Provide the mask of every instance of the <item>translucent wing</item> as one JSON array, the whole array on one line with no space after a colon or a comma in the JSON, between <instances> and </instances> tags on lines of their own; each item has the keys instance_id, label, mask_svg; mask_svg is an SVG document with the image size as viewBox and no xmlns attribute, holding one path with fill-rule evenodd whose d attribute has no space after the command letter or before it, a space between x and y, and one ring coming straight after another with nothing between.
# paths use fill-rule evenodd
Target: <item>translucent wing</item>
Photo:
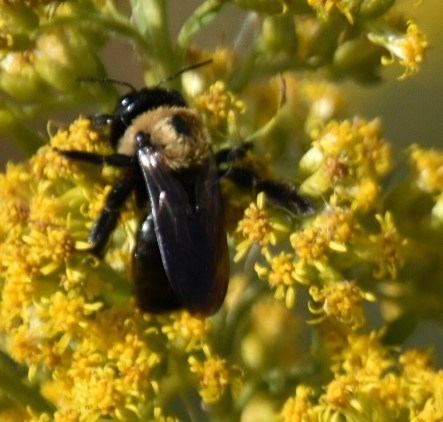
<instances>
[{"instance_id":1,"label":"translucent wing","mask_svg":"<svg viewBox=\"0 0 443 422\"><path fill-rule=\"evenodd\" d=\"M149 146L138 149L138 159L148 190L157 239L165 271L173 290L183 307L194 313L207 315L216 312L221 305L225 296L229 278L229 262L222 201L215 163L212 156L204 166L181 175L174 174L161 162L161 155Z\"/></svg>"}]
</instances>

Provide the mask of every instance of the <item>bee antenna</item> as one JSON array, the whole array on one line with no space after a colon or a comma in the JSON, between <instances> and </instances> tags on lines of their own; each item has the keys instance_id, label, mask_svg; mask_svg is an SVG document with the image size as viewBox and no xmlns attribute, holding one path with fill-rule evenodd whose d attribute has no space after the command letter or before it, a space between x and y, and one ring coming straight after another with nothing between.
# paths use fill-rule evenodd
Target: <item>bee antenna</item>
<instances>
[{"instance_id":1,"label":"bee antenna","mask_svg":"<svg viewBox=\"0 0 443 422\"><path fill-rule=\"evenodd\" d=\"M131 84L127 82L122 81L111 78L105 77L98 78L92 77L79 77L76 81L83 82L87 82L104 83L113 84L129 88L133 92L137 91L135 87Z\"/></svg>"},{"instance_id":2,"label":"bee antenna","mask_svg":"<svg viewBox=\"0 0 443 422\"><path fill-rule=\"evenodd\" d=\"M175 73L167 77L160 81L158 85L161 85L174 79L186 72L202 67L209 64L213 62L213 59L210 59L203 61L186 67Z\"/></svg>"}]
</instances>

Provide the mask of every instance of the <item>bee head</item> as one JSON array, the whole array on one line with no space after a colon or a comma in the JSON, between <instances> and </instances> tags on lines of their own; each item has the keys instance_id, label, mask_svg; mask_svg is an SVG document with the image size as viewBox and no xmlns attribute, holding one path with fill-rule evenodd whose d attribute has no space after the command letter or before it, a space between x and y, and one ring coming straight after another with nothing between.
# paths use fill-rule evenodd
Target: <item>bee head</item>
<instances>
[{"instance_id":1,"label":"bee head","mask_svg":"<svg viewBox=\"0 0 443 422\"><path fill-rule=\"evenodd\" d=\"M195 112L185 107L159 107L153 110L143 113L135 118L125 132L119 145L118 152L129 155L134 155L140 146L136 146L136 136L141 133L148 136L150 146L154 148L167 166L174 171L179 171L203 165L209 159L211 152L210 139L209 135Z\"/></svg>"}]
</instances>

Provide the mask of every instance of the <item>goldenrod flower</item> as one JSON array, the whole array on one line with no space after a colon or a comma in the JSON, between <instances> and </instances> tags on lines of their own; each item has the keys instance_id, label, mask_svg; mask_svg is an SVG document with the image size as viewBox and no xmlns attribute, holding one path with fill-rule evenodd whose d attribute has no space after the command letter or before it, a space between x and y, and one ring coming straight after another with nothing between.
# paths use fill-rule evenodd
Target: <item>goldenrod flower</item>
<instances>
[{"instance_id":1,"label":"goldenrod flower","mask_svg":"<svg viewBox=\"0 0 443 422\"><path fill-rule=\"evenodd\" d=\"M256 203L251 203L249 207L244 211L244 216L237 226L237 233L239 240L236 246L237 252L233 261L240 261L255 243L262 249L268 245L275 245L278 232L283 233L288 231L288 228L281 223L270 218L269 214L265 206L265 197L264 193L260 193L257 197Z\"/></svg>"},{"instance_id":2,"label":"goldenrod flower","mask_svg":"<svg viewBox=\"0 0 443 422\"><path fill-rule=\"evenodd\" d=\"M293 254L281 252L278 256L272 256L269 250L265 250L264 253L266 260L270 265L270 269L258 263L255 265L255 269L259 277L267 280L271 288L275 289L274 297L280 300L284 300L286 306L289 308L293 307L296 297L296 283L308 284L306 273L305 262L301 260L296 261L295 257Z\"/></svg>"},{"instance_id":3,"label":"goldenrod flower","mask_svg":"<svg viewBox=\"0 0 443 422\"><path fill-rule=\"evenodd\" d=\"M318 14L321 18L326 20L333 9L335 8L341 12L346 18L351 25L354 20L353 14L358 8L361 0L308 0L308 4L315 9Z\"/></svg>"},{"instance_id":4,"label":"goldenrod flower","mask_svg":"<svg viewBox=\"0 0 443 422\"><path fill-rule=\"evenodd\" d=\"M237 115L244 112L245 106L243 102L235 97L232 93L227 90L224 81L218 81L211 85L208 92L201 95L194 100L194 105L198 111L200 111L205 122L215 133L220 132L224 135L228 134L232 134L237 122Z\"/></svg>"},{"instance_id":5,"label":"goldenrod flower","mask_svg":"<svg viewBox=\"0 0 443 422\"><path fill-rule=\"evenodd\" d=\"M443 152L434 149L428 150L421 148L417 145L412 145L409 151L411 167L412 167L413 171L414 182L419 189L431 195L435 203L432 209L432 215L435 219L434 221L440 225L443 221Z\"/></svg>"},{"instance_id":6,"label":"goldenrod flower","mask_svg":"<svg viewBox=\"0 0 443 422\"><path fill-rule=\"evenodd\" d=\"M163 411L162 411L161 407L158 407L154 408L154 421L157 422L180 422L180 420L178 418L170 416L165 416Z\"/></svg>"},{"instance_id":7,"label":"goldenrod flower","mask_svg":"<svg viewBox=\"0 0 443 422\"><path fill-rule=\"evenodd\" d=\"M359 226L355 220L353 215L349 209L336 207L326 207L324 211L307 224L303 230L291 234L290 238L291 244L299 258L316 267L319 271L323 271L329 259L329 255L335 253L341 254L346 252L350 243L359 230Z\"/></svg>"},{"instance_id":8,"label":"goldenrod flower","mask_svg":"<svg viewBox=\"0 0 443 422\"><path fill-rule=\"evenodd\" d=\"M88 421L103 420L177 422L181 419L315 421L439 421L443 419L443 372L434 367L432 350L412 349L405 341L413 324L425 318L439 321L443 308L441 229L443 218L443 153L413 145L408 151L412 175L397 181L390 143L384 139L380 121L345 116L344 102L333 79L375 80L381 56L384 65L396 61L405 68L401 78L417 73L428 43L417 24L386 14L396 0L308 0L304 6L292 0L210 0L201 2L184 20L175 40L169 27L166 1L146 0L129 11L112 1L52 2L45 0L0 1L0 134L18 144L29 157L21 164L8 164L0 177L0 420L59 421ZM93 255L88 236L114 185L133 170L70 159L60 151L73 150L103 155L119 153L109 142L110 119L79 118L69 125L48 123L49 141L26 123L88 105L87 113L112 113L118 97L133 89L112 85L100 57L103 43L118 36L134 48L147 87L176 88L200 115L211 135L216 162L228 148L249 140L255 146L244 155L220 164L228 237L234 262L228 296L219 313L202 319L184 310L160 315L140 312L132 291L132 253L140 224L151 211L148 199L141 210L138 192L129 196L119 211L119 219L102 257ZM313 214L300 216L286 210L283 201L266 204L266 193L276 199L279 191L252 192L228 176L230 168L253 173L251 181L280 181L277 173L289 178L312 203ZM250 11L233 48L228 44L214 50L200 48L195 37L227 4ZM366 314L377 305L381 310L377 328ZM179 72L190 63L199 63L213 59L206 67ZM239 262L248 255L245 270Z\"/></svg>"},{"instance_id":9,"label":"goldenrod flower","mask_svg":"<svg viewBox=\"0 0 443 422\"><path fill-rule=\"evenodd\" d=\"M421 64L424 59L424 54L428 44L425 34L418 28L417 24L411 20L407 22L406 33L397 32L391 28L380 29L375 26L372 31L367 34L370 41L383 47L390 53L389 57L384 56L382 59L382 65L390 65L397 59L399 64L406 69L399 78L403 79L417 73Z\"/></svg>"},{"instance_id":10,"label":"goldenrod flower","mask_svg":"<svg viewBox=\"0 0 443 422\"><path fill-rule=\"evenodd\" d=\"M357 286L355 282L350 282L345 281L341 282L333 282L326 285L320 289L316 286L311 286L309 292L312 298L315 303L310 304L309 309L315 315L321 314L320 318L312 322L319 322L325 317L329 317L337 319L341 323L349 325L354 329L358 328L366 323L366 319L364 315L363 304L363 300L374 301L374 296L364 292Z\"/></svg>"},{"instance_id":11,"label":"goldenrod flower","mask_svg":"<svg viewBox=\"0 0 443 422\"><path fill-rule=\"evenodd\" d=\"M211 325L210 320L193 317L188 312L185 311L172 314L170 318L166 319L163 323L161 330L172 344L179 349L187 353L197 350L201 350L211 329Z\"/></svg>"},{"instance_id":12,"label":"goldenrod flower","mask_svg":"<svg viewBox=\"0 0 443 422\"><path fill-rule=\"evenodd\" d=\"M415 182L418 188L426 192L433 194L443 192L443 152L433 149L428 150L421 148L417 145L412 145L409 150L410 161L414 171L416 180Z\"/></svg>"},{"instance_id":13,"label":"goldenrod flower","mask_svg":"<svg viewBox=\"0 0 443 422\"><path fill-rule=\"evenodd\" d=\"M315 409L321 421L339 419L341 417L349 418L361 416L364 416L362 404L358 397L358 392L359 382L354 376L340 375L341 376L336 375L335 379L328 384L325 394L320 397L319 404Z\"/></svg>"},{"instance_id":14,"label":"goldenrod flower","mask_svg":"<svg viewBox=\"0 0 443 422\"><path fill-rule=\"evenodd\" d=\"M313 131L312 135L313 139L312 146L301 159L300 166L302 172L311 175L301 184L301 191L316 196L322 195L333 191L337 201L349 204L353 210L366 212L377 206L379 192L378 185L379 179L391 168L391 161L390 146L382 137L380 120L376 119L370 122L359 119L352 121L330 121L323 129Z\"/></svg>"},{"instance_id":15,"label":"goldenrod flower","mask_svg":"<svg viewBox=\"0 0 443 422\"><path fill-rule=\"evenodd\" d=\"M313 389L303 385L301 385L296 388L294 396L289 398L285 403L281 412L281 417L284 422L312 422L318 420L313 411L313 405L310 398L314 395Z\"/></svg>"},{"instance_id":16,"label":"goldenrod flower","mask_svg":"<svg viewBox=\"0 0 443 422\"><path fill-rule=\"evenodd\" d=\"M203 361L198 360L195 356L190 356L188 360L191 372L197 375L200 385L199 393L204 403L209 404L219 400L228 385L233 382L232 377L231 370L224 359L216 356L209 356Z\"/></svg>"},{"instance_id":17,"label":"goldenrod flower","mask_svg":"<svg viewBox=\"0 0 443 422\"><path fill-rule=\"evenodd\" d=\"M407 244L407 239L402 238L398 232L391 213L387 212L384 216L377 214L375 217L380 225L380 234L372 234L369 236L369 240L372 244L372 253L366 257L367 259L374 262L378 267L374 274L375 278L381 278L388 274L393 279L397 277L398 268L403 266L404 262L404 251ZM369 247L366 251L369 252Z\"/></svg>"}]
</instances>

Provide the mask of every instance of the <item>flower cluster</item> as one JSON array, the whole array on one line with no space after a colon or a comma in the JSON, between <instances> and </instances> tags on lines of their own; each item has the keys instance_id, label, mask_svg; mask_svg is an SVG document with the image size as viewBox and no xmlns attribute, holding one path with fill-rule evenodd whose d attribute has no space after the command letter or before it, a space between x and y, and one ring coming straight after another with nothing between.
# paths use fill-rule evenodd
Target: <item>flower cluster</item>
<instances>
[{"instance_id":1,"label":"flower cluster","mask_svg":"<svg viewBox=\"0 0 443 422\"><path fill-rule=\"evenodd\" d=\"M374 420L378 421L389 420L407 420L418 421L439 419L443 416L440 400L441 378L441 371L435 371L430 352L411 349L397 356L394 350L390 350L380 343L380 333L373 332L369 335L351 336L340 353L332 356L332 360L336 360L334 380L330 382L324 392L316 392L310 387L303 385L297 387L294 396L288 399L283 407L281 415L284 421L300 420L313 421L333 420L343 418L347 420Z\"/></svg>"},{"instance_id":2,"label":"flower cluster","mask_svg":"<svg viewBox=\"0 0 443 422\"><path fill-rule=\"evenodd\" d=\"M426 37L416 23L394 14L394 0L307 0L303 5L285 0L202 1L177 31L170 31L166 1L148 0L132 6L130 16L113 0L60 2L25 0L0 3L0 132L22 147L28 156L21 164L8 163L0 178L0 384L0 419L40 421L148 420L166 422L185 420L386 421L435 421L443 419L443 374L433 363L433 351L409 347L405 342L421 319L443 320L442 284L443 152L415 145L407 149L403 172L408 177L399 178L392 144L384 137L381 119L346 118L343 96L331 80L345 78L366 82L381 79L381 66L396 62L404 69L401 80L418 72L427 47ZM169 84L180 91L203 121L212 140L215 159L227 154L234 160L221 163L220 174L228 241L232 258L231 278L224 306L212 318L202 318L185 310L157 315L142 312L136 305L132 282L132 253L143 212L138 195L130 195L120 210L119 221L102 256L91 253L88 235L116 182L127 176L126 169L68 159L64 149L103 155L116 153L109 141L109 119L79 117L67 126L48 123L49 140L30 127L32 119L86 104L98 112L111 112L118 94L107 77L99 50L112 35L124 38L136 49L146 85ZM251 12L233 47L200 48L194 38L228 3ZM271 188L286 186L283 199ZM212 64L192 66L212 58Z\"/></svg>"}]
</instances>

